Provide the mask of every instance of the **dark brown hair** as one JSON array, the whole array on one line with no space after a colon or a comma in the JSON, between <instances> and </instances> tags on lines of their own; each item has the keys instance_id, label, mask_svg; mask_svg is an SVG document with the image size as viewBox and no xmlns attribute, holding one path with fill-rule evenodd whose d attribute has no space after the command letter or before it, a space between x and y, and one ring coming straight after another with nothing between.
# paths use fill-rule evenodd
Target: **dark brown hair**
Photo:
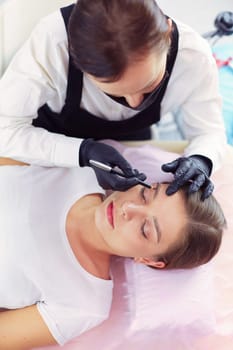
<instances>
[{"instance_id":1,"label":"dark brown hair","mask_svg":"<svg viewBox=\"0 0 233 350\"><path fill-rule=\"evenodd\" d=\"M223 212L219 204L213 195L203 201L201 199L202 190L188 195L187 186L181 190L184 192L185 204L187 212L187 223L183 229L182 235L183 239L171 247L165 254L156 257L156 260L163 261L166 263L166 269L171 269L178 268L183 269L196 267L206 263L212 259L218 251L221 244L223 231L226 226L226 220Z\"/></svg>"},{"instance_id":2,"label":"dark brown hair","mask_svg":"<svg viewBox=\"0 0 233 350\"><path fill-rule=\"evenodd\" d=\"M170 32L166 16L162 12L154 0L78 0L72 12L69 23L68 29L69 45L70 53L77 68L98 78L103 78L107 81L114 81L119 79L131 62L142 59L144 55L154 50L161 54L168 51L170 43Z\"/></svg>"}]
</instances>

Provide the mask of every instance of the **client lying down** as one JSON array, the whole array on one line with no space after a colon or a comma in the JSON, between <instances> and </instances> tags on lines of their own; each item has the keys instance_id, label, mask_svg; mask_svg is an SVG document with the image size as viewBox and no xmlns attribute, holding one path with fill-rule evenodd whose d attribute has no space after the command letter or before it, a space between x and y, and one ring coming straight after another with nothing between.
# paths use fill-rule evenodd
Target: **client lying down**
<instances>
[{"instance_id":1,"label":"client lying down","mask_svg":"<svg viewBox=\"0 0 233 350\"><path fill-rule=\"evenodd\" d=\"M0 314L0 349L29 349L33 347L66 342L100 323L108 317L112 298L112 286L110 266L110 259L112 255L134 258L136 262L142 263L154 268L172 269L177 268L191 268L208 262L217 252L221 243L223 229L225 225L224 214L213 196L204 201L200 201L201 191L188 196L184 188L171 196L166 195L167 184L154 184L154 190L137 185L125 192L114 192L108 196L98 184L93 170L89 168L68 169L64 168L45 168L34 166L2 166L0 170L0 244L1 248L0 261L0 306L2 310Z\"/></svg>"}]
</instances>

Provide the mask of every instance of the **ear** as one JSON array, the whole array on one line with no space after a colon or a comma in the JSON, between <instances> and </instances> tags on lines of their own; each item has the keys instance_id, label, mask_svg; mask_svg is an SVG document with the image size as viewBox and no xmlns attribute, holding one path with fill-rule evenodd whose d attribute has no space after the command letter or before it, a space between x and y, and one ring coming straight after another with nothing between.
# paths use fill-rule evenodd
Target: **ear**
<instances>
[{"instance_id":1,"label":"ear","mask_svg":"<svg viewBox=\"0 0 233 350\"><path fill-rule=\"evenodd\" d=\"M138 257L140 258L134 258L134 261L137 263L141 263L145 265L161 269L165 267L167 265L162 261L156 261L152 259L148 258Z\"/></svg>"}]
</instances>

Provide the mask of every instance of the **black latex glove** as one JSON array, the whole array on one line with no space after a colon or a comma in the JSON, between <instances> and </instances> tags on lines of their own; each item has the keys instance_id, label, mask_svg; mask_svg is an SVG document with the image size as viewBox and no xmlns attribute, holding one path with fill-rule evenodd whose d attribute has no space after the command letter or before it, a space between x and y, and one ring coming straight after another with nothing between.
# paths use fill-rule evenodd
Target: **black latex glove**
<instances>
[{"instance_id":1,"label":"black latex glove","mask_svg":"<svg viewBox=\"0 0 233 350\"><path fill-rule=\"evenodd\" d=\"M206 157L198 155L194 155L187 157L182 157L177 159L172 162L162 165L162 170L166 172L172 172L174 175L174 179L172 183L168 187L166 191L166 195L170 195L176 192L179 188L185 184L190 183L188 193L192 193L197 191L201 188L204 189L200 200L204 200L212 194L214 187L213 183L210 181L209 177L211 173L212 167L212 163L210 159Z\"/></svg>"},{"instance_id":2,"label":"black latex glove","mask_svg":"<svg viewBox=\"0 0 233 350\"><path fill-rule=\"evenodd\" d=\"M144 181L146 178L145 174L141 173L137 170L132 168L130 164L126 160L117 150L110 146L100 142L95 141L92 139L85 139L81 144L79 154L79 160L80 166L88 166L92 167L95 172L98 182L101 187L105 189L110 189L120 191L124 191L138 184L138 179ZM107 172L92 166L89 162L90 159L98 161L103 163L112 167L117 167L121 169L124 174L127 178L122 177L118 175Z\"/></svg>"}]
</instances>

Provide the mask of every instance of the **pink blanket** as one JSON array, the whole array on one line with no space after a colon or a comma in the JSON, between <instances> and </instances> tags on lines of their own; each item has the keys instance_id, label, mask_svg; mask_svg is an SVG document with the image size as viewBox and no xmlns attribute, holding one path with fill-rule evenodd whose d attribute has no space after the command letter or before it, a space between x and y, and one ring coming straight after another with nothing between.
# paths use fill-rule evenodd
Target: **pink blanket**
<instances>
[{"instance_id":1,"label":"pink blanket","mask_svg":"<svg viewBox=\"0 0 233 350\"><path fill-rule=\"evenodd\" d=\"M143 266L134 264L130 259L114 258L113 263L114 289L113 303L109 319L99 326L78 337L63 347L67 350L138 350L144 349L153 350L229 350L233 350L233 214L233 149L229 148L226 160L223 166L213 177L215 185L215 196L223 207L228 223L228 228L224 235L222 247L213 261L199 268L186 271L182 270L172 271L154 271ZM141 148L126 148L114 143L121 149L124 155L136 167L147 174L149 181L156 180L160 181L172 179L170 175L162 173L160 169L161 164L177 157L176 154L163 151L150 146L145 146ZM59 345L42 349L52 350L59 349Z\"/></svg>"}]
</instances>

